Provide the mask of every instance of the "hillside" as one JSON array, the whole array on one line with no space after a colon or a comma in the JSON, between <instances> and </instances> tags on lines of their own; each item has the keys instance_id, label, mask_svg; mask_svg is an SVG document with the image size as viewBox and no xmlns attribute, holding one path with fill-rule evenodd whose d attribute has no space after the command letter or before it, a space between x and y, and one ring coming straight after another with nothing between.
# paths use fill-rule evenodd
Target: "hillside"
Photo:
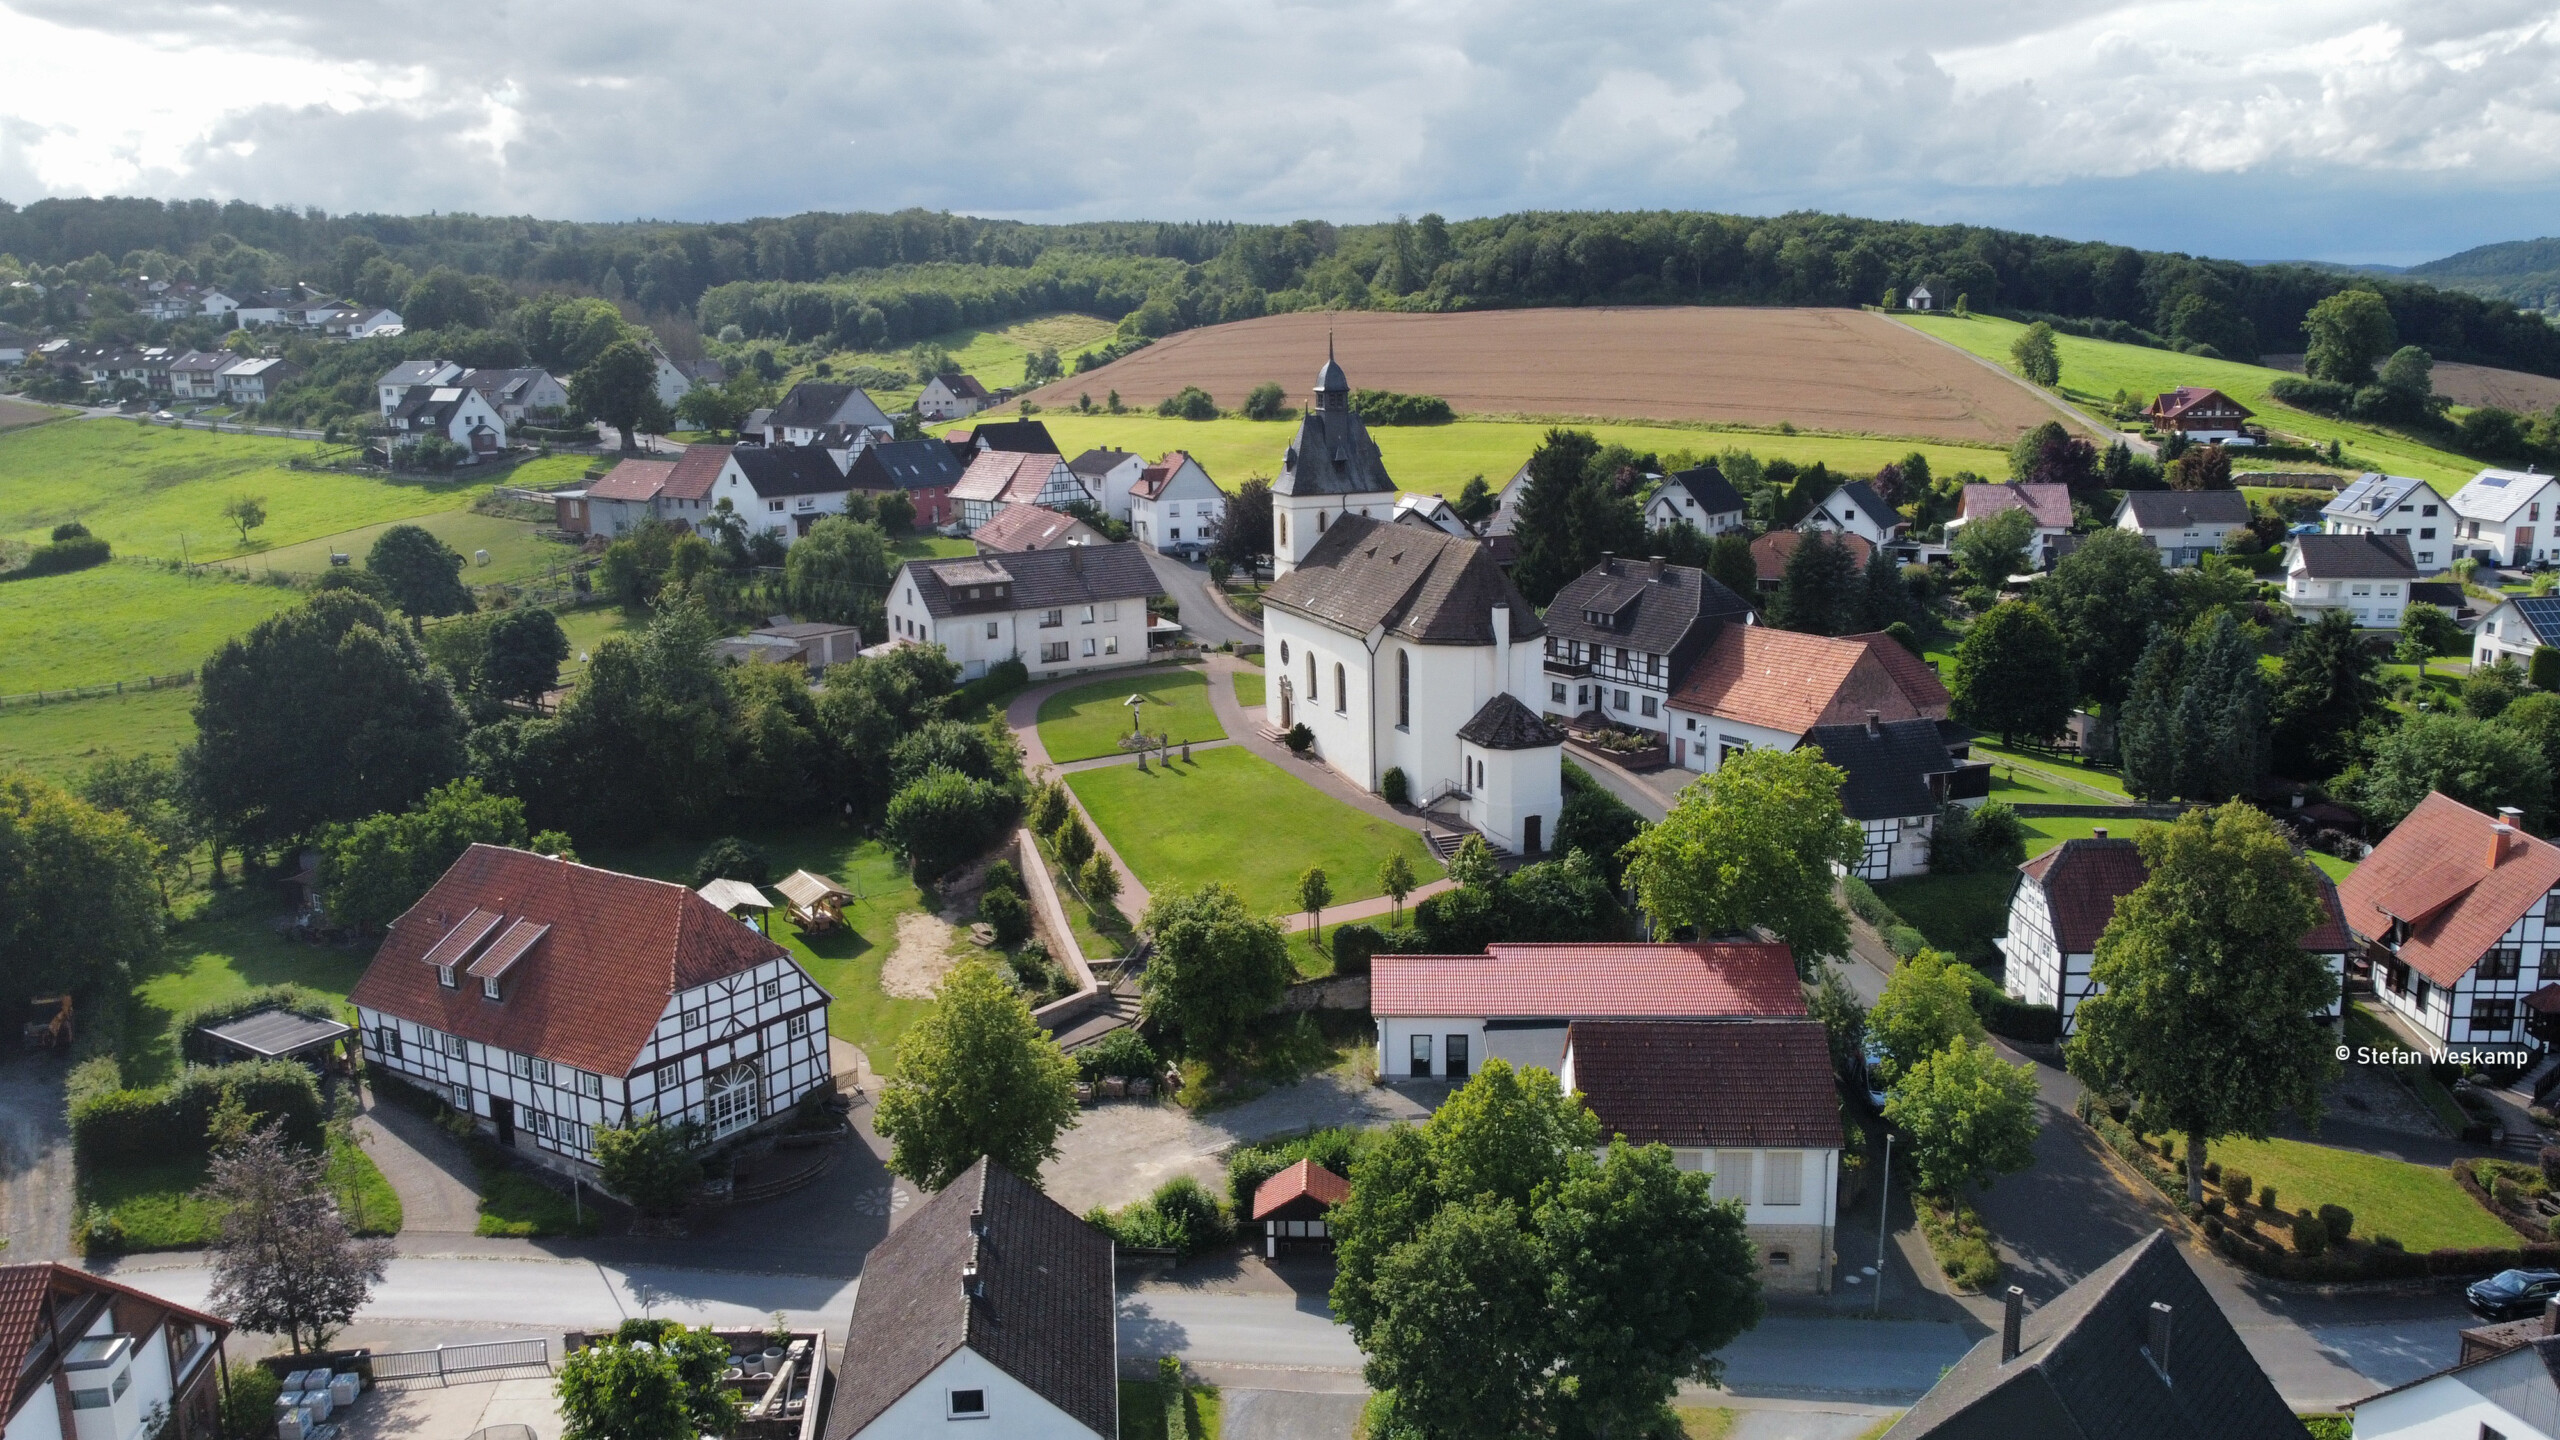
<instances>
[{"instance_id":1,"label":"hillside","mask_svg":"<svg viewBox=\"0 0 2560 1440\"><path fill-rule=\"evenodd\" d=\"M2405 269L2406 278L2513 304L2524 309L2547 311L2560 307L2560 237L2487 244Z\"/></svg>"}]
</instances>

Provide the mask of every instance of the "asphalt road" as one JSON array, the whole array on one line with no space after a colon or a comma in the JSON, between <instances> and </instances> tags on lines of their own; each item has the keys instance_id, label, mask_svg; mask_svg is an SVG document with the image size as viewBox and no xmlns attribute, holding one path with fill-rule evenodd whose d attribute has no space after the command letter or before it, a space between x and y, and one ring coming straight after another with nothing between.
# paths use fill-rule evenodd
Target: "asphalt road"
<instances>
[{"instance_id":1,"label":"asphalt road","mask_svg":"<svg viewBox=\"0 0 2560 1440\"><path fill-rule=\"evenodd\" d=\"M1240 645L1259 644L1262 639L1260 629L1238 623L1211 597L1209 576L1205 565L1191 565L1148 548L1144 553L1159 582L1179 607L1181 624L1194 636L1211 647L1230 642Z\"/></svg>"}]
</instances>

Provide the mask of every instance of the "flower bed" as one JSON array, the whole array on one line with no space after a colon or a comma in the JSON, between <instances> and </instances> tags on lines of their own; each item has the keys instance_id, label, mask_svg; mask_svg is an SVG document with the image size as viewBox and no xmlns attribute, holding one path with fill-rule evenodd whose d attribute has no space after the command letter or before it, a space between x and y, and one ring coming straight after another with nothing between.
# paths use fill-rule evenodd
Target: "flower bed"
<instances>
[{"instance_id":1,"label":"flower bed","mask_svg":"<svg viewBox=\"0 0 2560 1440\"><path fill-rule=\"evenodd\" d=\"M1961 1199L1915 1195L1917 1220L1941 1271L1957 1290L1970 1294L1984 1293L2001 1278L2004 1266L1989 1242L1989 1233L1977 1211Z\"/></svg>"}]
</instances>

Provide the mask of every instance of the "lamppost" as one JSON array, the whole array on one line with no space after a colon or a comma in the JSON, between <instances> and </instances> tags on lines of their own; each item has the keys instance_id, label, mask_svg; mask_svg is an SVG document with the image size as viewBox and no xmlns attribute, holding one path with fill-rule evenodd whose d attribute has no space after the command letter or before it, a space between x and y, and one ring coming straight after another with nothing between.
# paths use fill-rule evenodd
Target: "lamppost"
<instances>
[{"instance_id":1,"label":"lamppost","mask_svg":"<svg viewBox=\"0 0 2560 1440\"><path fill-rule=\"evenodd\" d=\"M1881 1297L1885 1275L1885 1245L1889 1229L1887 1214L1890 1184L1890 1166L1894 1135L1888 1128L1883 1171L1880 1178L1879 1229L1873 1312L1880 1317Z\"/></svg>"}]
</instances>

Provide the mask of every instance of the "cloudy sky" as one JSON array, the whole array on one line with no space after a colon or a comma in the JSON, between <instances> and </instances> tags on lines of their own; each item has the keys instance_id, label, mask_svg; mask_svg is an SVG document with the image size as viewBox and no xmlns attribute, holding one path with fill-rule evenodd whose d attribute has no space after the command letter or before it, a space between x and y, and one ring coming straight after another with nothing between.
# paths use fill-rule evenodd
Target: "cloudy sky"
<instances>
[{"instance_id":1,"label":"cloudy sky","mask_svg":"<svg viewBox=\"0 0 2560 1440\"><path fill-rule=\"evenodd\" d=\"M0 199L108 193L222 197L350 210L460 209L586 219L706 218L913 205L1028 218L1373 219L1434 209L1454 218L1532 207L1798 209L1985 223L2243 258L2414 262L2484 242L2560 233L2560 10L2519 0L2225 0L2116 5L2080 0L1826 0L1528 3L1523 0L943 0L930 4L845 0L515 0L428 8L369 0L0 0Z\"/></svg>"}]
</instances>

